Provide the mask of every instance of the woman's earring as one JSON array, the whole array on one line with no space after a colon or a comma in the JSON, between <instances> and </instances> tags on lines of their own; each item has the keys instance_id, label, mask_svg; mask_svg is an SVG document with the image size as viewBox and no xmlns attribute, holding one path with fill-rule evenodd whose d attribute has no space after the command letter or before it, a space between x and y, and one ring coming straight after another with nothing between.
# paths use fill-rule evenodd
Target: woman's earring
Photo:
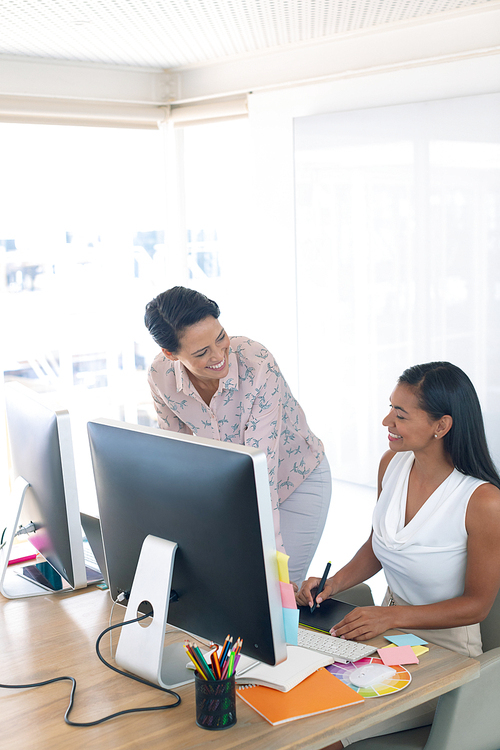
<instances>
[{"instance_id":1,"label":"woman's earring","mask_svg":"<svg viewBox=\"0 0 500 750\"><path fill-rule=\"evenodd\" d=\"M436 434L433 436L436 438L438 438L438 435Z\"/></svg>"}]
</instances>

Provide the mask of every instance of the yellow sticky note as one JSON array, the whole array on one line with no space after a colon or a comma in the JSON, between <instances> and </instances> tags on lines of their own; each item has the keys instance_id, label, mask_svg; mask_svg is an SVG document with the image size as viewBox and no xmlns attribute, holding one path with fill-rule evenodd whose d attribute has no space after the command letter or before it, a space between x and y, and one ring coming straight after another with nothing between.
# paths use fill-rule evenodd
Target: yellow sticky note
<instances>
[{"instance_id":1,"label":"yellow sticky note","mask_svg":"<svg viewBox=\"0 0 500 750\"><path fill-rule=\"evenodd\" d=\"M284 583L290 583L289 576L288 568L288 564L289 556L284 553L277 551L278 570L279 576L279 580Z\"/></svg>"}]
</instances>

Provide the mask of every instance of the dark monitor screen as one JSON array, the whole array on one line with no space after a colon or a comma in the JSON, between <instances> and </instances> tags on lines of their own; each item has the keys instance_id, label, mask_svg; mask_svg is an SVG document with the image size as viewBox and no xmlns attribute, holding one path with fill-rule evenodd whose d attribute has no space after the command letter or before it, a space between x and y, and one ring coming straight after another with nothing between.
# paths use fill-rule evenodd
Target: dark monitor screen
<instances>
[{"instance_id":1,"label":"dark monitor screen","mask_svg":"<svg viewBox=\"0 0 500 750\"><path fill-rule=\"evenodd\" d=\"M30 484L25 493L18 521L24 527L32 526L33 532L28 535L29 540L56 572L73 588L85 587L87 583L74 462L69 414L66 410L54 407L51 396L44 396L19 383L7 383L5 387L6 411L13 479L21 477ZM26 593L38 593L35 588L25 587ZM14 495L8 504L18 503Z\"/></svg>"},{"instance_id":2,"label":"dark monitor screen","mask_svg":"<svg viewBox=\"0 0 500 750\"><path fill-rule=\"evenodd\" d=\"M281 601L266 457L262 452L247 447L108 420L95 420L88 425L109 585L113 601L122 592L130 593L143 541L149 534L178 544L173 567L172 589L179 598L168 607L168 622L185 632L222 644L227 634L243 638L243 653L269 664L275 664L286 658Z\"/></svg>"}]
</instances>

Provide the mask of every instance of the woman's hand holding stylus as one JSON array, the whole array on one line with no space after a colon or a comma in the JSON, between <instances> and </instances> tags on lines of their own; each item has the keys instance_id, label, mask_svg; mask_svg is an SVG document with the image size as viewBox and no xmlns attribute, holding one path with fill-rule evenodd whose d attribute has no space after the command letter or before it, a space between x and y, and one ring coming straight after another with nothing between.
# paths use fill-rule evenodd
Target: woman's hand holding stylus
<instances>
[{"instance_id":1,"label":"woman's hand holding stylus","mask_svg":"<svg viewBox=\"0 0 500 750\"><path fill-rule=\"evenodd\" d=\"M333 578L327 579L322 592L316 596L316 592L317 592L321 582L321 578L317 577L310 577L304 582L296 595L296 600L298 605L303 606L307 605L311 607L313 606L315 597L316 597L316 605L320 606L321 602L333 596L337 591Z\"/></svg>"}]
</instances>

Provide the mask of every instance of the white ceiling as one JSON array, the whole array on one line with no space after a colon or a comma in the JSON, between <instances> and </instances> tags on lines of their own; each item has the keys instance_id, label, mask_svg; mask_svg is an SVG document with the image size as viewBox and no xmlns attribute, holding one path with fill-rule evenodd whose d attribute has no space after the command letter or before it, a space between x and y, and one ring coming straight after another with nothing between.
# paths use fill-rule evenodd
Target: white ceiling
<instances>
[{"instance_id":1,"label":"white ceiling","mask_svg":"<svg viewBox=\"0 0 500 750\"><path fill-rule=\"evenodd\" d=\"M482 6L495 0L0 0L0 55L44 58L58 60L105 63L175 70L187 66L204 64L216 60L236 58L252 53L300 45L358 31L466 9L472 6Z\"/></svg>"}]
</instances>

